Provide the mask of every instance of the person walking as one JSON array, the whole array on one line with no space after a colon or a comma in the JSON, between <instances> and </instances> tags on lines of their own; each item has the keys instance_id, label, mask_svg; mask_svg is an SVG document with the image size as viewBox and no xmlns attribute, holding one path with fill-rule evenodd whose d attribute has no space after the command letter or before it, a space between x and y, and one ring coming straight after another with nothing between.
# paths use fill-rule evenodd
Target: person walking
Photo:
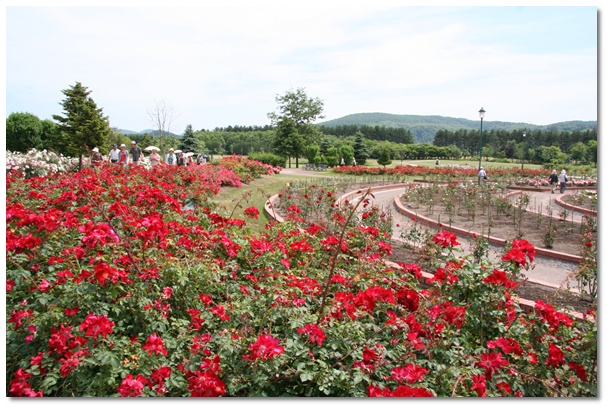
<instances>
[{"instance_id":1,"label":"person walking","mask_svg":"<svg viewBox=\"0 0 611 411\"><path fill-rule=\"evenodd\" d=\"M553 170L548 180L549 180L551 187L551 193L554 194L556 186L557 186L559 179L558 175L556 170Z\"/></svg>"},{"instance_id":2,"label":"person walking","mask_svg":"<svg viewBox=\"0 0 611 411\"><path fill-rule=\"evenodd\" d=\"M120 147L120 151L118 164L122 165L123 167L127 167L127 166L129 162L129 153L126 148L125 144L121 144Z\"/></svg>"},{"instance_id":3,"label":"person walking","mask_svg":"<svg viewBox=\"0 0 611 411\"><path fill-rule=\"evenodd\" d=\"M119 162L119 158L121 151L118 147L118 144L114 143L116 144L113 144L113 148L109 151L108 155L108 159L111 163L116 164Z\"/></svg>"},{"instance_id":4,"label":"person walking","mask_svg":"<svg viewBox=\"0 0 611 411\"><path fill-rule=\"evenodd\" d=\"M558 178L558 180L560 183L560 193L564 193L566 189L566 186L568 181L568 177L566 173L566 170L562 169L561 173Z\"/></svg>"},{"instance_id":5,"label":"person walking","mask_svg":"<svg viewBox=\"0 0 611 411\"><path fill-rule=\"evenodd\" d=\"M142 150L138 147L135 141L131 141L131 148L129 152L130 156L130 159L131 163L135 164L139 164L141 153L142 155Z\"/></svg>"},{"instance_id":6,"label":"person walking","mask_svg":"<svg viewBox=\"0 0 611 411\"><path fill-rule=\"evenodd\" d=\"M154 149L153 147L152 152L149 156L149 159L152 167L154 167L158 165L161 159L161 158L155 147Z\"/></svg>"},{"instance_id":7,"label":"person walking","mask_svg":"<svg viewBox=\"0 0 611 411\"><path fill-rule=\"evenodd\" d=\"M483 167L480 167L478 174L478 185L483 185L483 184L487 178L487 174Z\"/></svg>"},{"instance_id":8,"label":"person walking","mask_svg":"<svg viewBox=\"0 0 611 411\"><path fill-rule=\"evenodd\" d=\"M177 158L173 148L170 148L169 153L166 158L166 164L171 165L176 165L177 163Z\"/></svg>"}]
</instances>

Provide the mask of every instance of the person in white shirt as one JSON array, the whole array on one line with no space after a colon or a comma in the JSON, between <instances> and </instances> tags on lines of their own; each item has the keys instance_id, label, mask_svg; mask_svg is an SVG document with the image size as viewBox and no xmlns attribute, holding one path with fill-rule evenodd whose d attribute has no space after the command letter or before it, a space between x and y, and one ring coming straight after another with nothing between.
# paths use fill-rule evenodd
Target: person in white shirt
<instances>
[{"instance_id":1,"label":"person in white shirt","mask_svg":"<svg viewBox=\"0 0 611 411\"><path fill-rule=\"evenodd\" d=\"M177 163L177 158L175 154L174 153L174 149L172 148L170 148L169 153L166 158L166 164L171 165L176 165Z\"/></svg>"},{"instance_id":2,"label":"person in white shirt","mask_svg":"<svg viewBox=\"0 0 611 411\"><path fill-rule=\"evenodd\" d=\"M487 175L483 167L480 167L480 169L478 173L478 184L481 185L487 180Z\"/></svg>"},{"instance_id":3,"label":"person in white shirt","mask_svg":"<svg viewBox=\"0 0 611 411\"><path fill-rule=\"evenodd\" d=\"M115 164L119 162L119 158L121 151L118 147L118 144L115 143L114 145L113 143L113 147L108 154L108 158L111 163Z\"/></svg>"},{"instance_id":4,"label":"person in white shirt","mask_svg":"<svg viewBox=\"0 0 611 411\"><path fill-rule=\"evenodd\" d=\"M560 174L558 178L558 180L560 184L560 193L564 193L565 189L566 191L566 186L568 181L568 177L566 173L566 170L563 169Z\"/></svg>"}]
</instances>

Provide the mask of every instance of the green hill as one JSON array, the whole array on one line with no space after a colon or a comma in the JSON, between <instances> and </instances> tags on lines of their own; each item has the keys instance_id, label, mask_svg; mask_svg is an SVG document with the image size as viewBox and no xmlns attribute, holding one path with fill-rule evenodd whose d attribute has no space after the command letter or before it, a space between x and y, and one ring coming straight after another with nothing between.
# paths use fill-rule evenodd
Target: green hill
<instances>
[{"instance_id":1,"label":"green hill","mask_svg":"<svg viewBox=\"0 0 611 411\"><path fill-rule=\"evenodd\" d=\"M416 143L431 143L438 130L456 131L462 129L480 129L480 121L461 118L438 116L408 115L401 115L382 113L358 113L345 116L340 118L319 123L317 124L331 127L345 125L355 125L382 126L394 128L404 128L411 131ZM545 125L537 125L525 123L519 123L483 120L483 130L536 130L577 131L597 128L597 121L570 121Z\"/></svg>"}]
</instances>

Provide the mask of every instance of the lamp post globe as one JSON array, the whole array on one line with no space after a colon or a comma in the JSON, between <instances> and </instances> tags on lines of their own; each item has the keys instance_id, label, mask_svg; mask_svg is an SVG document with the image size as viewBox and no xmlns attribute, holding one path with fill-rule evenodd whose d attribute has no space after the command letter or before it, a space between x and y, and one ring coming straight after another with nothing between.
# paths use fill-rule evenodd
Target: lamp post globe
<instances>
[{"instance_id":1,"label":"lamp post globe","mask_svg":"<svg viewBox=\"0 0 611 411\"><path fill-rule=\"evenodd\" d=\"M479 110L480 122L480 133L479 154L479 163L478 170L481 169L482 155L483 134L483 120L485 113L485 109L484 111L483 107Z\"/></svg>"}]
</instances>

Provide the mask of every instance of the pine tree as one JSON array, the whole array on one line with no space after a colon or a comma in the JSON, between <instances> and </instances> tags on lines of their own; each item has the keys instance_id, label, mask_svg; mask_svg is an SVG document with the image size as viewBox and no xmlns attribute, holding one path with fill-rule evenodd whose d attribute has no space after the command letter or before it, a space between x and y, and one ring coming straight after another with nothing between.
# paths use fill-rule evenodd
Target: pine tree
<instances>
[{"instance_id":1,"label":"pine tree","mask_svg":"<svg viewBox=\"0 0 611 411\"><path fill-rule=\"evenodd\" d=\"M193 131L192 125L188 124L186 128L178 148L185 152L191 152L195 153L198 152L198 143Z\"/></svg>"},{"instance_id":2,"label":"pine tree","mask_svg":"<svg viewBox=\"0 0 611 411\"><path fill-rule=\"evenodd\" d=\"M360 131L356 133L355 143L353 147L354 149L354 156L356 161L358 165L365 165L366 161L368 157L368 151L363 141L363 135Z\"/></svg>"},{"instance_id":3,"label":"pine tree","mask_svg":"<svg viewBox=\"0 0 611 411\"><path fill-rule=\"evenodd\" d=\"M385 167L393 162L392 161L391 154L392 156L391 149L387 146L383 146L380 150L380 155L377 161L378 163L384 167Z\"/></svg>"},{"instance_id":4,"label":"pine tree","mask_svg":"<svg viewBox=\"0 0 611 411\"><path fill-rule=\"evenodd\" d=\"M94 100L90 96L90 91L79 82L73 86L61 92L67 97L61 103L64 110L64 116L56 115L52 115L53 119L57 121L60 134L57 143L59 151L67 155L79 157L79 170L82 166L82 158L84 154L88 154L94 147L101 147L105 146L110 132L108 118L103 116L102 109L98 108Z\"/></svg>"}]
</instances>

